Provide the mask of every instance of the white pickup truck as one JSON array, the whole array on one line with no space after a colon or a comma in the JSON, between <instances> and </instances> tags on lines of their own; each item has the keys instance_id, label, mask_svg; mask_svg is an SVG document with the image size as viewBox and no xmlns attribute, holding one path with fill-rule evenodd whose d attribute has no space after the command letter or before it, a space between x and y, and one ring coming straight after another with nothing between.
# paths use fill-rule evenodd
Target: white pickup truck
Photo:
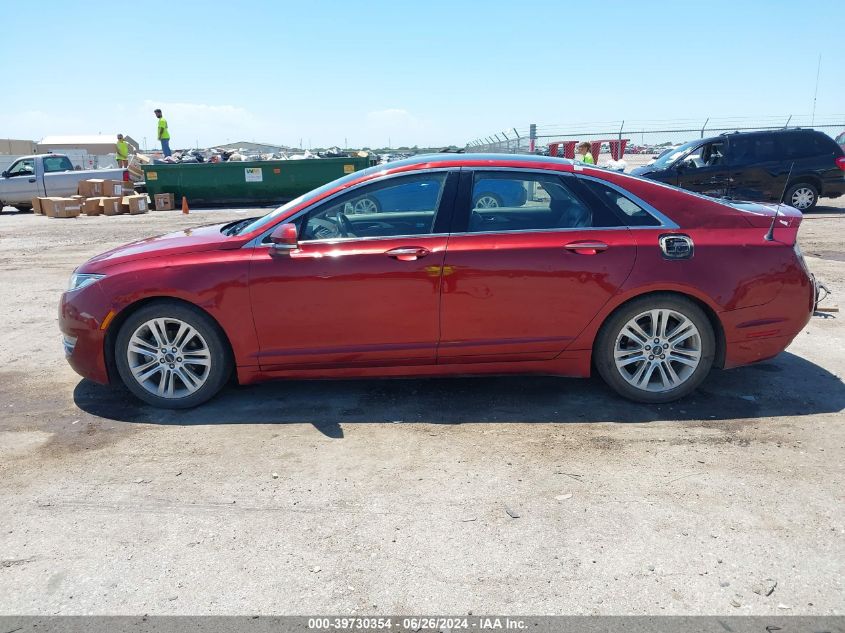
<instances>
[{"instance_id":1,"label":"white pickup truck","mask_svg":"<svg viewBox=\"0 0 845 633\"><path fill-rule=\"evenodd\" d=\"M63 197L77 194L78 181L94 178L129 181L129 172L125 169L85 170L75 170L69 158L59 154L42 154L21 157L0 174L0 210L6 205L12 206L21 211L31 211L33 197L54 196Z\"/></svg>"}]
</instances>

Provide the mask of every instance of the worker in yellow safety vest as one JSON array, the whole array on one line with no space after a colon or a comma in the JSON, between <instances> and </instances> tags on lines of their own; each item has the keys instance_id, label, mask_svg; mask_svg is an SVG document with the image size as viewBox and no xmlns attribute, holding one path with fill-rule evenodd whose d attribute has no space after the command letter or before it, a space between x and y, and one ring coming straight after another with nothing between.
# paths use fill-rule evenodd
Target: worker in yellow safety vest
<instances>
[{"instance_id":1,"label":"worker in yellow safety vest","mask_svg":"<svg viewBox=\"0 0 845 633\"><path fill-rule=\"evenodd\" d=\"M157 109L153 111L158 120L157 137L161 144L164 157L171 156L171 150L169 144L170 136L167 121L163 118L161 109Z\"/></svg>"},{"instance_id":2,"label":"worker in yellow safety vest","mask_svg":"<svg viewBox=\"0 0 845 633\"><path fill-rule=\"evenodd\" d=\"M582 142L577 145L575 159L586 164L596 164L591 153L591 144L588 142Z\"/></svg>"},{"instance_id":3,"label":"worker in yellow safety vest","mask_svg":"<svg viewBox=\"0 0 845 633\"><path fill-rule=\"evenodd\" d=\"M116 153L115 151L118 167L124 168L128 167L128 163L129 147L128 143L124 140L124 136L121 134L117 134Z\"/></svg>"}]
</instances>

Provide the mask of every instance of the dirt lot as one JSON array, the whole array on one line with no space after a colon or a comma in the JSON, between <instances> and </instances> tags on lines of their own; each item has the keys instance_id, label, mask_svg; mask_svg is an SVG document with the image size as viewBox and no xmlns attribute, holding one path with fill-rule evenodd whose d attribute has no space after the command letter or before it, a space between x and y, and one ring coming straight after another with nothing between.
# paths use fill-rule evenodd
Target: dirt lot
<instances>
[{"instance_id":1,"label":"dirt lot","mask_svg":"<svg viewBox=\"0 0 845 633\"><path fill-rule=\"evenodd\" d=\"M199 411L167 412L143 406L123 393L81 381L64 362L57 325L57 301L73 268L99 251L138 237L249 214L238 210L53 220L8 210L0 216L0 318L5 324L0 363L0 614L408 613L627 614L843 614L845 408L845 335L840 314L814 318L786 354L757 366L713 374L696 396L673 406L641 407L617 399L597 380L509 378L278 383L229 389ZM845 298L845 202L809 213L800 234L812 270L835 291L830 306ZM773 592L757 585L776 580Z\"/></svg>"}]
</instances>

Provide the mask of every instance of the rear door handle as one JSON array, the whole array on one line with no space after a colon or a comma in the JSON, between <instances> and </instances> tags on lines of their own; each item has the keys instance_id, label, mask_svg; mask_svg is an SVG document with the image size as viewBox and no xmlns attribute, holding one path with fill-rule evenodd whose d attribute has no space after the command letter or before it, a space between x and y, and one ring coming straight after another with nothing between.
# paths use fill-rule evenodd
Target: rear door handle
<instances>
[{"instance_id":1,"label":"rear door handle","mask_svg":"<svg viewBox=\"0 0 845 633\"><path fill-rule=\"evenodd\" d=\"M414 261L426 256L431 252L427 249L422 247L398 247L385 252L385 255L401 261Z\"/></svg>"},{"instance_id":2,"label":"rear door handle","mask_svg":"<svg viewBox=\"0 0 845 633\"><path fill-rule=\"evenodd\" d=\"M608 246L606 243L595 241L577 241L566 244L564 248L577 254L586 255L594 255L607 250Z\"/></svg>"},{"instance_id":3,"label":"rear door handle","mask_svg":"<svg viewBox=\"0 0 845 633\"><path fill-rule=\"evenodd\" d=\"M27 181L30 183L35 183L36 181L36 179L34 178L32 178Z\"/></svg>"}]
</instances>

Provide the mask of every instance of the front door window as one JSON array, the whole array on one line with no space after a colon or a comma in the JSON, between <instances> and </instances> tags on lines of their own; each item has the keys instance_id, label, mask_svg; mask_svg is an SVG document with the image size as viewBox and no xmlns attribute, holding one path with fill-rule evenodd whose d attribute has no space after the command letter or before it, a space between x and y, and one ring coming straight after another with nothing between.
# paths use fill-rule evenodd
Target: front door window
<instances>
[{"instance_id":1,"label":"front door window","mask_svg":"<svg viewBox=\"0 0 845 633\"><path fill-rule=\"evenodd\" d=\"M447 176L445 172L418 175L402 176L359 188L322 205L307 215L300 231L300 239L304 241L427 235L433 232L436 212L442 197Z\"/></svg>"},{"instance_id":2,"label":"front door window","mask_svg":"<svg viewBox=\"0 0 845 633\"><path fill-rule=\"evenodd\" d=\"M10 177L23 176L31 176L35 174L35 170L34 159L25 159L17 162L9 169L8 173Z\"/></svg>"}]
</instances>

